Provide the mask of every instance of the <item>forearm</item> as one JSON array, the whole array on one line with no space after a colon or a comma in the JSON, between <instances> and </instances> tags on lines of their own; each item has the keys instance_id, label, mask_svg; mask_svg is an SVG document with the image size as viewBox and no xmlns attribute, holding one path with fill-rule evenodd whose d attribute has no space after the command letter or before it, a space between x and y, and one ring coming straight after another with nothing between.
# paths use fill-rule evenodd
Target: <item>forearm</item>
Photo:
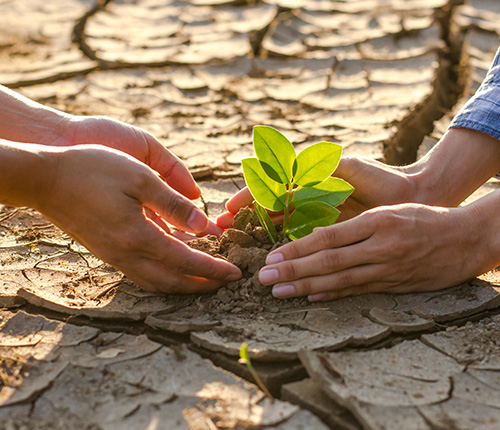
<instances>
[{"instance_id":1,"label":"forearm","mask_svg":"<svg viewBox=\"0 0 500 430\"><path fill-rule=\"evenodd\" d=\"M456 206L492 176L500 172L500 103L500 50L499 50L482 85L454 118L447 133L434 149L422 160L405 169L415 183L416 195L414 201L422 203L446 206Z\"/></svg>"},{"instance_id":2,"label":"forearm","mask_svg":"<svg viewBox=\"0 0 500 430\"><path fill-rule=\"evenodd\" d=\"M468 218L473 220L472 227L467 231L462 232L463 235L468 235L476 240L476 246L471 248L470 258L477 261L478 269L477 274L486 272L500 265L500 217L498 216L500 212L500 190L497 190L460 209Z\"/></svg>"},{"instance_id":3,"label":"forearm","mask_svg":"<svg viewBox=\"0 0 500 430\"><path fill-rule=\"evenodd\" d=\"M0 85L0 138L6 139L12 141L28 143L37 143L46 145L65 140L72 122L72 116L63 112L44 106L25 97Z\"/></svg>"},{"instance_id":4,"label":"forearm","mask_svg":"<svg viewBox=\"0 0 500 430\"><path fill-rule=\"evenodd\" d=\"M454 128L449 130L437 145L421 160L405 169L407 173L415 185L415 194L411 200L417 203L445 206L456 206L490 178L500 171L500 141L486 134L473 130L462 128Z\"/></svg>"},{"instance_id":5,"label":"forearm","mask_svg":"<svg viewBox=\"0 0 500 430\"><path fill-rule=\"evenodd\" d=\"M53 157L55 149L40 145L15 142L0 139L0 203L11 206L26 206L38 208L44 197L46 190L50 189L50 184L54 174Z\"/></svg>"}]
</instances>

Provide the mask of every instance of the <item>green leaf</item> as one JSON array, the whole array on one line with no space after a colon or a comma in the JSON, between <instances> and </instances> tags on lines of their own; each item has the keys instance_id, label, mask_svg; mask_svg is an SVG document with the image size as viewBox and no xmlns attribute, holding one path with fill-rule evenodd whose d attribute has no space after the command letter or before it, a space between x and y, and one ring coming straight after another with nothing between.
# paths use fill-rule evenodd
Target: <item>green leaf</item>
<instances>
[{"instance_id":1,"label":"green leaf","mask_svg":"<svg viewBox=\"0 0 500 430\"><path fill-rule=\"evenodd\" d=\"M288 235L290 239L295 240L306 236L312 232L314 228L326 226L333 224L337 219L341 212L323 202L310 202L296 208L290 217Z\"/></svg>"},{"instance_id":2,"label":"green leaf","mask_svg":"<svg viewBox=\"0 0 500 430\"><path fill-rule=\"evenodd\" d=\"M274 211L279 211L284 209L285 205L286 186L275 181L268 177L258 159L254 158L242 159L242 164L245 181L252 195L257 202L265 208Z\"/></svg>"},{"instance_id":3,"label":"green leaf","mask_svg":"<svg viewBox=\"0 0 500 430\"><path fill-rule=\"evenodd\" d=\"M250 360L248 353L248 348L246 343L242 343L239 352L240 358L238 361L243 364L247 364Z\"/></svg>"},{"instance_id":4,"label":"green leaf","mask_svg":"<svg viewBox=\"0 0 500 430\"><path fill-rule=\"evenodd\" d=\"M297 155L296 161L294 181L297 185L306 186L310 186L321 182L330 176L336 169L340 160L342 150L342 146L331 142L320 142L306 148Z\"/></svg>"},{"instance_id":5,"label":"green leaf","mask_svg":"<svg viewBox=\"0 0 500 430\"><path fill-rule=\"evenodd\" d=\"M292 200L292 202L295 208L308 202L317 201L323 202L333 207L337 206L344 202L352 193L355 189L348 183L340 178L328 177L326 180L311 187L299 187L294 193Z\"/></svg>"},{"instance_id":6,"label":"green leaf","mask_svg":"<svg viewBox=\"0 0 500 430\"><path fill-rule=\"evenodd\" d=\"M254 149L258 159L262 164L263 168L269 177L278 182L283 184L290 183L292 179L292 171L296 156L295 149L288 139L284 135L274 128L266 126L255 126L253 129L253 139Z\"/></svg>"},{"instance_id":7,"label":"green leaf","mask_svg":"<svg viewBox=\"0 0 500 430\"><path fill-rule=\"evenodd\" d=\"M260 205L256 200L253 204L261 225L273 244L277 243L278 239L278 234L274 225L270 217L265 208Z\"/></svg>"}]
</instances>

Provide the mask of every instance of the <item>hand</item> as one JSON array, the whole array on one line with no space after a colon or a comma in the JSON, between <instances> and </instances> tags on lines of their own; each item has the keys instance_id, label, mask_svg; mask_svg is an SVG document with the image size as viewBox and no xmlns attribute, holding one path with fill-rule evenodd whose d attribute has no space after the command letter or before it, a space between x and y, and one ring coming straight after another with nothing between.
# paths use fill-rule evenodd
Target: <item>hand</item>
<instances>
[{"instance_id":1,"label":"hand","mask_svg":"<svg viewBox=\"0 0 500 430\"><path fill-rule=\"evenodd\" d=\"M383 292L397 293L436 290L453 286L495 267L498 257L488 253L487 235L492 235L491 231L484 229L485 233L477 230L485 222L480 222L474 206L459 208L447 208L424 206L416 203L375 208L347 221L316 230L308 236L285 245L268 255L267 264L259 273L259 280L266 285L273 285L273 296L281 298L308 296L310 301L322 301L366 293Z\"/></svg>"},{"instance_id":2,"label":"hand","mask_svg":"<svg viewBox=\"0 0 500 430\"><path fill-rule=\"evenodd\" d=\"M412 201L415 191L415 185L407 173L411 167L402 168L389 166L371 159L359 157L343 157L333 176L339 177L347 181L355 188L354 192L339 209L341 213L339 221L347 220L369 209L382 205L394 204ZM244 188L230 198L226 204L227 211L217 218L217 225L224 229L231 226L235 215L240 208L251 205L254 200L248 189Z\"/></svg>"},{"instance_id":3,"label":"hand","mask_svg":"<svg viewBox=\"0 0 500 430\"><path fill-rule=\"evenodd\" d=\"M124 152L144 163L160 174L172 188L190 199L197 199L201 193L199 188L186 167L181 160L169 151L150 133L137 127L104 116L73 117L72 121L73 125L67 128L67 144L71 145L90 144L98 144Z\"/></svg>"},{"instance_id":4,"label":"hand","mask_svg":"<svg viewBox=\"0 0 500 430\"><path fill-rule=\"evenodd\" d=\"M71 121L72 125L67 128L67 140L57 144L62 145L98 144L124 152L144 163L160 174L173 189L190 199L195 199L201 196L201 191L186 167L179 158L166 149L154 136L145 130L104 116L72 117ZM223 230L210 220L207 229L199 234L210 234L219 235ZM164 223L158 215L146 210L146 215L164 227ZM178 237L190 237L175 232Z\"/></svg>"},{"instance_id":5,"label":"hand","mask_svg":"<svg viewBox=\"0 0 500 430\"><path fill-rule=\"evenodd\" d=\"M79 145L49 150L48 158L56 161L43 174L50 174L52 183L32 206L44 214L57 225L85 246L98 257L121 270L132 280L148 291L153 291L189 293L211 291L226 282L241 277L240 269L221 259L215 259L201 252L193 250L170 234L167 226L152 221L143 213L147 210L183 229L196 233L205 231L208 224L207 216L195 207L191 202L160 179L155 171L143 163L123 152L97 145ZM167 178L173 174L176 181L183 170L175 161L173 166L168 164L172 159L167 158L162 161Z\"/></svg>"}]
</instances>

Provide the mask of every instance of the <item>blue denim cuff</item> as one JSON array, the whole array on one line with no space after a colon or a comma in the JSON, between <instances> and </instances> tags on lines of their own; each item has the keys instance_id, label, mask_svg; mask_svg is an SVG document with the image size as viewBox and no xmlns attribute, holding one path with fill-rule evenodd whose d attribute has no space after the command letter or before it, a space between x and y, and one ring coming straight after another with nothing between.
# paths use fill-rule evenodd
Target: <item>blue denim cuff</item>
<instances>
[{"instance_id":1,"label":"blue denim cuff","mask_svg":"<svg viewBox=\"0 0 500 430\"><path fill-rule=\"evenodd\" d=\"M495 138L500 139L500 48L496 54L494 61L485 79L475 94L466 104L455 117L448 128L461 127L471 129L485 133Z\"/></svg>"}]
</instances>

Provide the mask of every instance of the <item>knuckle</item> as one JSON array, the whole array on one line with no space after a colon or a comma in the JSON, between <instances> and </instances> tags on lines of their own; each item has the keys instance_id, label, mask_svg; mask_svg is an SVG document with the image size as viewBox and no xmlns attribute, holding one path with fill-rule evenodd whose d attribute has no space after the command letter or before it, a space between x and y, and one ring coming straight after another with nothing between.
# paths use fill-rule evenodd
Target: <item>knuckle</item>
<instances>
[{"instance_id":1,"label":"knuckle","mask_svg":"<svg viewBox=\"0 0 500 430\"><path fill-rule=\"evenodd\" d=\"M183 198L174 192L170 192L165 203L166 207L164 209L166 213L170 213L172 217L173 217L179 220L183 220L187 219L192 209L183 199Z\"/></svg>"},{"instance_id":2,"label":"knuckle","mask_svg":"<svg viewBox=\"0 0 500 430\"><path fill-rule=\"evenodd\" d=\"M297 293L298 296L305 296L312 295L313 293L314 288L312 283L310 279L305 279L296 285Z\"/></svg>"},{"instance_id":3,"label":"knuckle","mask_svg":"<svg viewBox=\"0 0 500 430\"><path fill-rule=\"evenodd\" d=\"M387 215L385 211L377 210L370 213L370 218L371 222L380 227L384 226L387 222Z\"/></svg>"},{"instance_id":4,"label":"knuckle","mask_svg":"<svg viewBox=\"0 0 500 430\"><path fill-rule=\"evenodd\" d=\"M280 268L280 273L285 279L289 280L296 279L297 275L297 273L296 269L294 265L290 263L286 263L281 265L283 266L281 267Z\"/></svg>"},{"instance_id":5,"label":"knuckle","mask_svg":"<svg viewBox=\"0 0 500 430\"><path fill-rule=\"evenodd\" d=\"M378 290L374 288L372 288L367 284L363 284L358 286L357 286L355 290L354 290L356 295L362 295L367 294L373 292L378 292Z\"/></svg>"},{"instance_id":6,"label":"knuckle","mask_svg":"<svg viewBox=\"0 0 500 430\"><path fill-rule=\"evenodd\" d=\"M296 259L300 257L302 255L297 247L295 242L293 242L283 246L281 249L282 254L287 258L285 259Z\"/></svg>"},{"instance_id":7,"label":"knuckle","mask_svg":"<svg viewBox=\"0 0 500 430\"><path fill-rule=\"evenodd\" d=\"M337 287L341 289L346 289L350 287L354 286L354 279L352 274L350 273L341 273L338 278L336 284L337 282Z\"/></svg>"},{"instance_id":8,"label":"knuckle","mask_svg":"<svg viewBox=\"0 0 500 430\"><path fill-rule=\"evenodd\" d=\"M338 253L332 250L321 251L319 258L319 261L321 269L323 272L327 272L333 268L338 267L340 263L340 258Z\"/></svg>"},{"instance_id":9,"label":"knuckle","mask_svg":"<svg viewBox=\"0 0 500 430\"><path fill-rule=\"evenodd\" d=\"M131 178L131 181L137 190L145 190L149 189L151 185L152 175L150 171L146 168L144 168L136 171L135 175Z\"/></svg>"},{"instance_id":10,"label":"knuckle","mask_svg":"<svg viewBox=\"0 0 500 430\"><path fill-rule=\"evenodd\" d=\"M336 242L337 236L336 229L332 227L325 227L327 228L323 228L318 231L318 238L317 238L320 246L323 247L328 247L333 246Z\"/></svg>"}]
</instances>

